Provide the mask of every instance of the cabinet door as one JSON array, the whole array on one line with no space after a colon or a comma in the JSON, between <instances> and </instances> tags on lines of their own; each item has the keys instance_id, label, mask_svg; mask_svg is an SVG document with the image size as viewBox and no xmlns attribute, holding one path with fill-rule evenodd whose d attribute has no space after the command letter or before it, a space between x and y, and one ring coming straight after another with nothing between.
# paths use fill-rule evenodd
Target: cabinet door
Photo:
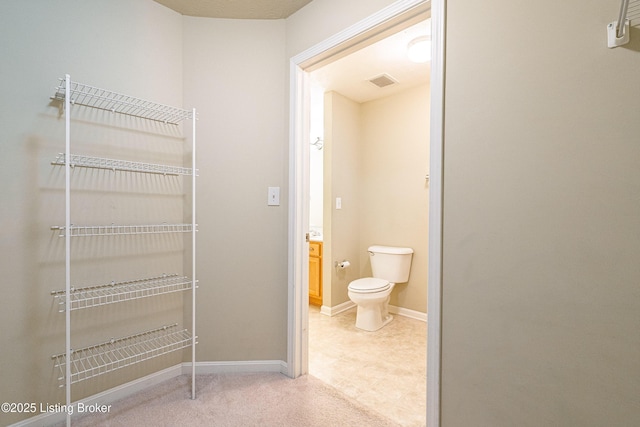
<instances>
[{"instance_id":1,"label":"cabinet door","mask_svg":"<svg viewBox=\"0 0 640 427\"><path fill-rule=\"evenodd\" d=\"M322 263L320 257L309 256L309 303L315 305L322 305L322 286L321 277Z\"/></svg>"}]
</instances>

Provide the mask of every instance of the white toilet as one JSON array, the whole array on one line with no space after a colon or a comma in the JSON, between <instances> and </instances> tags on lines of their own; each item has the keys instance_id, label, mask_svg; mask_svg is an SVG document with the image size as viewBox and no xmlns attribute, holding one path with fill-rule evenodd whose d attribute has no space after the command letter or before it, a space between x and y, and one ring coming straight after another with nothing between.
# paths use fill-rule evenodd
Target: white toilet
<instances>
[{"instance_id":1,"label":"white toilet","mask_svg":"<svg viewBox=\"0 0 640 427\"><path fill-rule=\"evenodd\" d=\"M376 331L390 322L393 318L388 312L388 304L391 293L396 283L403 283L408 281L413 252L411 248L383 246L372 246L368 248L372 269L373 277L357 279L351 282L348 287L348 296L357 306L356 327L368 331Z\"/></svg>"}]
</instances>

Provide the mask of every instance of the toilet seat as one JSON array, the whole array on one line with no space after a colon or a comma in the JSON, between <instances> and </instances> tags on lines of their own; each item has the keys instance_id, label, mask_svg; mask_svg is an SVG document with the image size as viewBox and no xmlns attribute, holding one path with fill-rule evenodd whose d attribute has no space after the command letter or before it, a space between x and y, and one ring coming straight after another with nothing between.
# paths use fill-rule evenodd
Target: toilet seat
<instances>
[{"instance_id":1,"label":"toilet seat","mask_svg":"<svg viewBox=\"0 0 640 427\"><path fill-rule=\"evenodd\" d=\"M348 287L348 290L357 293L375 293L384 291L390 288L390 283L384 279L376 278L362 278L351 282Z\"/></svg>"}]
</instances>

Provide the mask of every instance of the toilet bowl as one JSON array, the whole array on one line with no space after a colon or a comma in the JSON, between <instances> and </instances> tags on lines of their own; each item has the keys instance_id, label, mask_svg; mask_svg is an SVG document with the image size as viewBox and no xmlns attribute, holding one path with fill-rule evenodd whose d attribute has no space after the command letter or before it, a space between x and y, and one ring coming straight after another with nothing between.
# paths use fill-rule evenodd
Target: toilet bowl
<instances>
[{"instance_id":1,"label":"toilet bowl","mask_svg":"<svg viewBox=\"0 0 640 427\"><path fill-rule=\"evenodd\" d=\"M390 296L395 284L382 279L374 278L362 278L354 281L349 284L348 291L348 295L351 301L357 305L356 323L356 327L368 331L375 331L381 328L391 321L393 318L388 312L388 304Z\"/></svg>"},{"instance_id":2,"label":"toilet bowl","mask_svg":"<svg viewBox=\"0 0 640 427\"><path fill-rule=\"evenodd\" d=\"M385 246L372 246L368 248L372 268L373 276L352 281L348 287L348 295L351 301L357 304L356 327L368 331L376 331L392 321L393 317L388 313L388 305L391 293L397 283L403 283L408 281L413 250L409 248L404 248Z\"/></svg>"}]
</instances>

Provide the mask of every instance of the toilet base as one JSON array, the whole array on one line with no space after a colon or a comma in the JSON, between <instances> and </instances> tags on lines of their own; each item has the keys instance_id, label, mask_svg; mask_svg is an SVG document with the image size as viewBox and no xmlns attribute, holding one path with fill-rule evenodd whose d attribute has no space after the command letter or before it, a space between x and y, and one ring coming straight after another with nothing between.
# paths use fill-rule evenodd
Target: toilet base
<instances>
[{"instance_id":1,"label":"toilet base","mask_svg":"<svg viewBox=\"0 0 640 427\"><path fill-rule=\"evenodd\" d=\"M349 298L357 305L356 324L356 328L371 332L379 330L393 320L393 316L389 315L388 307L390 296L395 284L391 283L389 288L381 292L367 293L357 293L350 291L348 293Z\"/></svg>"},{"instance_id":2,"label":"toilet base","mask_svg":"<svg viewBox=\"0 0 640 427\"><path fill-rule=\"evenodd\" d=\"M389 314L383 315L381 307L365 307L358 305L356 317L356 328L367 331L372 332L376 331L385 326L393 320L393 316Z\"/></svg>"}]
</instances>

